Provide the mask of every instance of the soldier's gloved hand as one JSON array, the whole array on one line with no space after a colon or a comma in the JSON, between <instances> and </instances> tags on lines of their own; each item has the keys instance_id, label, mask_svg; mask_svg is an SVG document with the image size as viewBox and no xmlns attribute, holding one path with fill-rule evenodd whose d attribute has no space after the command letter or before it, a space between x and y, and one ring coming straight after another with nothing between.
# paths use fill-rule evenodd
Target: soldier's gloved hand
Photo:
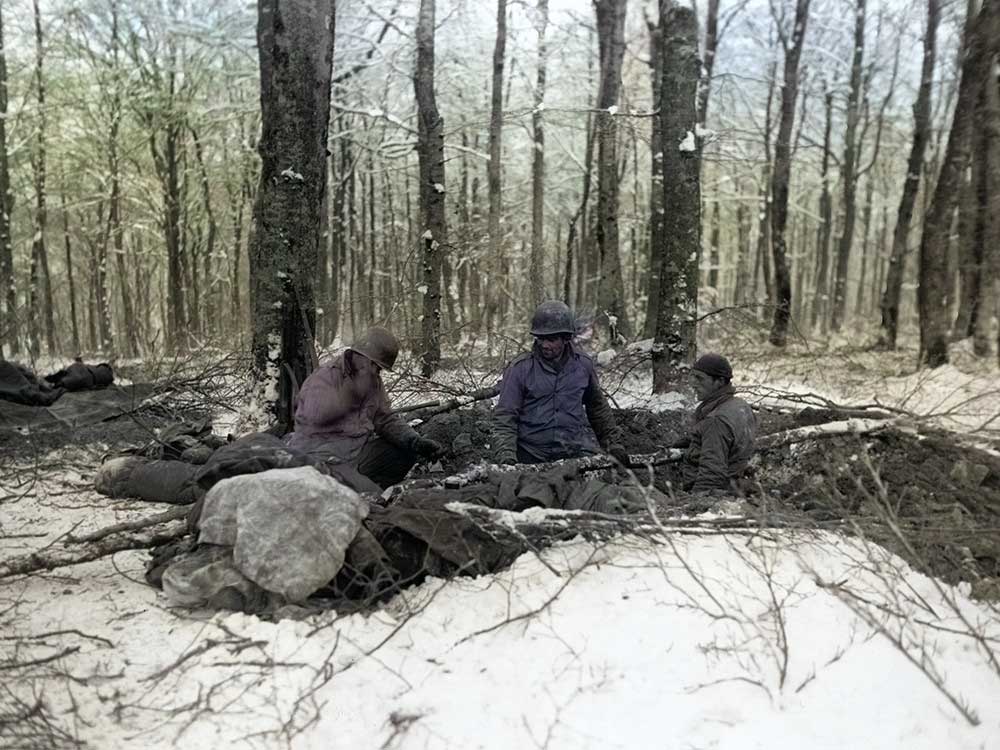
<instances>
[{"instance_id":1,"label":"soldier's gloved hand","mask_svg":"<svg viewBox=\"0 0 1000 750\"><path fill-rule=\"evenodd\" d=\"M498 454L496 458L496 463L500 465L514 465L518 462L516 456L513 452L506 451Z\"/></svg>"},{"instance_id":2,"label":"soldier's gloved hand","mask_svg":"<svg viewBox=\"0 0 1000 750\"><path fill-rule=\"evenodd\" d=\"M423 437L418 437L413 440L411 447L414 452L423 457L431 459L437 458L445 452L443 446L439 443L431 439Z\"/></svg>"},{"instance_id":3,"label":"soldier's gloved hand","mask_svg":"<svg viewBox=\"0 0 1000 750\"><path fill-rule=\"evenodd\" d=\"M630 465L630 461L628 452L624 446L620 444L613 444L608 446L607 452L619 462L623 466L627 467Z\"/></svg>"}]
</instances>

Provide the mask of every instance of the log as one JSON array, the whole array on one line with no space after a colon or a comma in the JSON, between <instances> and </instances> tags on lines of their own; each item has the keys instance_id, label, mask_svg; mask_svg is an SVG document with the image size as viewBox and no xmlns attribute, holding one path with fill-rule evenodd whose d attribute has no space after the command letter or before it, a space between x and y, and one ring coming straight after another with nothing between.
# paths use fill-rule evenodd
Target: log
<instances>
[{"instance_id":1,"label":"log","mask_svg":"<svg viewBox=\"0 0 1000 750\"><path fill-rule=\"evenodd\" d=\"M845 420L818 425L812 425L763 436L757 438L755 448L759 451L814 439L820 439L834 436L872 434L889 429L898 429L907 425L900 419L874 419L853 418Z\"/></svg>"},{"instance_id":2,"label":"log","mask_svg":"<svg viewBox=\"0 0 1000 750\"><path fill-rule=\"evenodd\" d=\"M149 528L134 532L121 532L109 535L92 542L84 542L69 546L62 545L49 547L38 551L0 561L0 579L89 562L122 551L148 548L178 539L188 533L186 520L174 520L158 528Z\"/></svg>"}]
</instances>

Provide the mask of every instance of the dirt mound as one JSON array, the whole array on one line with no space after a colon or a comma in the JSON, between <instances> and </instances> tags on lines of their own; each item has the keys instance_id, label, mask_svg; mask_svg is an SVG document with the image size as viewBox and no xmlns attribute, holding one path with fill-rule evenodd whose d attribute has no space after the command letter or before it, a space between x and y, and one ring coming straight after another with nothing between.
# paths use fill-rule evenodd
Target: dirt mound
<instances>
[{"instance_id":1,"label":"dirt mound","mask_svg":"<svg viewBox=\"0 0 1000 750\"><path fill-rule=\"evenodd\" d=\"M854 531L864 533L906 559L915 568L953 583L968 581L976 594L996 599L1000 593L996 580L1000 575L1000 458L960 443L956 435L940 432L916 435L890 430L870 436L841 436L762 453L759 459L763 489L783 506L801 511L818 520L845 519Z\"/></svg>"},{"instance_id":2,"label":"dirt mound","mask_svg":"<svg viewBox=\"0 0 1000 750\"><path fill-rule=\"evenodd\" d=\"M833 525L864 534L902 556L917 569L951 582L968 581L979 595L997 599L1000 591L995 579L1000 578L1000 458L959 443L957 436L942 432L913 435L889 429L874 435L828 437L759 452L754 461L754 486L746 498L750 506L780 512L802 524ZM490 446L490 408L482 406L435 416L418 429L452 449L441 468L448 475L494 456ZM630 454L651 454L668 446L685 431L687 412L628 409L615 411ZM810 408L798 412L758 411L760 436L843 419L847 416L832 410ZM666 492L672 467L658 467L653 485ZM678 510L698 510L698 501L678 495Z\"/></svg>"}]
</instances>

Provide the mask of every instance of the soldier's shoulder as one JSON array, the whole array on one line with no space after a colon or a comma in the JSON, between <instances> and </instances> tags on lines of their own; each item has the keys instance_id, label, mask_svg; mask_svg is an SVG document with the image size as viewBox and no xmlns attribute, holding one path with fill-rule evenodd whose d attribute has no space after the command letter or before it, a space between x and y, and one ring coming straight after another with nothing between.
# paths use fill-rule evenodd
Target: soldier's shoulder
<instances>
[{"instance_id":1,"label":"soldier's shoulder","mask_svg":"<svg viewBox=\"0 0 1000 750\"><path fill-rule=\"evenodd\" d=\"M532 358L532 354L529 350L518 355L508 363L508 368L517 366L530 361Z\"/></svg>"}]
</instances>

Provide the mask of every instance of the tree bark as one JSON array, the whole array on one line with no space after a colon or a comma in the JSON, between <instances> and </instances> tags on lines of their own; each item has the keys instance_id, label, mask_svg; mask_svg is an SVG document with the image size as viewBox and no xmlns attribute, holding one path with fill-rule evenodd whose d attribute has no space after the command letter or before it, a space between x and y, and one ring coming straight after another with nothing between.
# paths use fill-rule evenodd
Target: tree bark
<instances>
[{"instance_id":1,"label":"tree bark","mask_svg":"<svg viewBox=\"0 0 1000 750\"><path fill-rule=\"evenodd\" d=\"M643 333L643 338L652 338L655 333L658 315L660 277L662 272L660 265L662 258L664 211L663 167L662 116L650 117L650 174L649 269L646 288L647 301ZM657 16L655 22L647 18L646 22L649 36L652 101L656 105L660 100L663 71L663 58L662 29Z\"/></svg>"},{"instance_id":2,"label":"tree bark","mask_svg":"<svg viewBox=\"0 0 1000 750\"><path fill-rule=\"evenodd\" d=\"M933 368L947 363L949 278L946 273L948 245L953 209L961 177L969 157L975 103L985 77L989 75L990 56L987 51L1000 32L997 22L1000 0L986 0L974 23L966 25L968 33L964 43L965 51L955 109L940 172L925 219L919 257L918 309L920 318L920 342L921 362Z\"/></svg>"},{"instance_id":3,"label":"tree bark","mask_svg":"<svg viewBox=\"0 0 1000 750\"><path fill-rule=\"evenodd\" d=\"M856 217L856 207L858 139L857 135L863 97L863 63L865 38L866 0L857 0L856 4L852 62L846 113L847 119L841 179L843 189L842 208L843 224L838 246L831 320L832 331L839 331L845 316L847 300L847 278Z\"/></svg>"},{"instance_id":4,"label":"tree bark","mask_svg":"<svg viewBox=\"0 0 1000 750\"><path fill-rule=\"evenodd\" d=\"M828 301L828 278L829 258L833 219L830 186L829 166L831 155L831 138L833 107L833 93L828 91L824 94L826 116L824 130L823 153L821 171L821 192L819 204L820 225L818 229L815 286L811 311L811 328L821 324L825 333L828 320L826 309Z\"/></svg>"},{"instance_id":5,"label":"tree bark","mask_svg":"<svg viewBox=\"0 0 1000 750\"><path fill-rule=\"evenodd\" d=\"M661 118L663 174L670 177L663 181L664 205L669 208L664 217L664 235L660 259L661 277L659 306L653 353L653 392L663 392L676 387L686 366L693 362L696 351L697 288L701 225L700 174L700 145L695 135L697 118L696 97L699 75L697 22L693 10L660 0L660 24L663 36L663 73L658 112Z\"/></svg>"},{"instance_id":6,"label":"tree bark","mask_svg":"<svg viewBox=\"0 0 1000 750\"><path fill-rule=\"evenodd\" d=\"M899 310L906 257L908 253L907 241L919 187L925 151L930 136L932 87L936 53L936 36L940 18L940 0L928 0L928 14L924 42L923 60L918 95L913 107L914 117L913 139L907 163L907 170L895 224L884 293L881 302L881 343L890 349L895 349L898 335Z\"/></svg>"},{"instance_id":7,"label":"tree bark","mask_svg":"<svg viewBox=\"0 0 1000 750\"><path fill-rule=\"evenodd\" d=\"M808 19L810 0L797 0L790 43L786 43L783 85L781 99L781 114L775 147L774 166L771 184L771 237L775 269L775 306L773 323L769 339L773 345L783 347L786 343L792 300L791 282L786 257L786 240L785 235L788 211L792 137L799 80L799 65Z\"/></svg>"},{"instance_id":8,"label":"tree bark","mask_svg":"<svg viewBox=\"0 0 1000 750\"><path fill-rule=\"evenodd\" d=\"M531 270L531 302L536 305L545 299L544 269L544 197L545 175L545 145L542 109L545 95L547 58L546 33L548 22L548 0L538 0L536 27L538 39L538 58L532 118L533 138L532 185L532 219Z\"/></svg>"},{"instance_id":9,"label":"tree bark","mask_svg":"<svg viewBox=\"0 0 1000 750\"><path fill-rule=\"evenodd\" d=\"M987 73L983 80L975 126L977 143L974 162L982 165L976 186L976 202L979 220L977 235L982 251L978 284L978 305L972 329L974 353L982 358L988 355L993 318L997 311L997 281L1000 277L1000 250L997 246L1000 241L1000 90L995 76L991 74L1000 58L1000 40L994 39L992 47L988 54Z\"/></svg>"},{"instance_id":10,"label":"tree bark","mask_svg":"<svg viewBox=\"0 0 1000 750\"><path fill-rule=\"evenodd\" d=\"M70 305L71 341L71 352L74 357L79 356L81 352L81 345L79 329L75 279L73 268L73 262L68 210L66 202L65 183L62 179L63 184L60 194L61 208L68 290Z\"/></svg>"},{"instance_id":11,"label":"tree bark","mask_svg":"<svg viewBox=\"0 0 1000 750\"><path fill-rule=\"evenodd\" d=\"M44 332L48 354L55 355L56 349L52 286L45 235L47 229L46 140L47 132L46 88L43 74L44 42L40 11L38 0L32 1L35 37L35 83L38 108L33 163L35 198L35 208L32 245L30 284L31 303L29 311L31 318L30 328L33 332L32 353L37 359L39 340L37 326L44 322ZM39 310L38 283L41 284L41 304L43 309Z\"/></svg>"},{"instance_id":12,"label":"tree bark","mask_svg":"<svg viewBox=\"0 0 1000 750\"><path fill-rule=\"evenodd\" d=\"M597 301L597 321L602 327L607 324L613 339L618 336L629 338L632 334L625 298L619 244L619 185L617 151L617 123L614 115L620 96L622 67L625 48L624 33L627 0L595 0L600 54L600 82L595 121L598 149L598 205L595 225L599 264L599 279Z\"/></svg>"},{"instance_id":13,"label":"tree bark","mask_svg":"<svg viewBox=\"0 0 1000 750\"><path fill-rule=\"evenodd\" d=\"M251 302L253 321L252 350L256 381L261 387L263 401L272 411L280 425L292 425L293 394L315 365L314 335L315 325L314 283L319 239L320 213L327 184L327 142L336 5L330 0L259 0L257 34L261 80L262 133L260 143L261 171L254 212L254 237L250 248Z\"/></svg>"},{"instance_id":14,"label":"tree bark","mask_svg":"<svg viewBox=\"0 0 1000 750\"><path fill-rule=\"evenodd\" d=\"M434 84L435 50L434 43L435 21L435 0L421 0L417 28L417 56L414 83L418 109L418 132L419 186L424 296L423 301L421 372L427 378L437 369L440 362L441 286L442 255L447 245L447 233L445 203L444 121L437 109ZM491 123L491 160L493 168L499 168L499 132L494 145ZM499 201L499 186L494 197L491 184L491 214L494 199ZM500 5L505 0L498 0L498 11ZM497 234L499 218L497 214Z\"/></svg>"},{"instance_id":15,"label":"tree bark","mask_svg":"<svg viewBox=\"0 0 1000 750\"><path fill-rule=\"evenodd\" d=\"M706 12L706 24L704 50L701 69L702 73L699 84L698 93L698 122L704 126L707 120L708 107L711 88L711 82L719 39L718 22L720 0L708 0Z\"/></svg>"},{"instance_id":16,"label":"tree bark","mask_svg":"<svg viewBox=\"0 0 1000 750\"><path fill-rule=\"evenodd\" d=\"M11 232L11 216L14 200L10 180L7 138L8 96L8 78L4 37L4 24L2 2L0 2L0 305L4 314L0 319L0 360L4 355L4 344L8 345L11 355L20 352L17 334L17 305Z\"/></svg>"}]
</instances>

